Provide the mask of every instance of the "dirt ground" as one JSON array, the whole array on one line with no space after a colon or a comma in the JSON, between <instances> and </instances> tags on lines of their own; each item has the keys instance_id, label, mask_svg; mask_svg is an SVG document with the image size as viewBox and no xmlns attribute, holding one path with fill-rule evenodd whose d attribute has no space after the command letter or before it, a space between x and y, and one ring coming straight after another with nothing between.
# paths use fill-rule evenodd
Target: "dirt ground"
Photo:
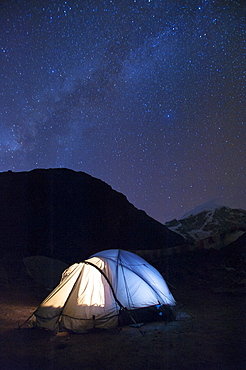
<instances>
[{"instance_id":1,"label":"dirt ground","mask_svg":"<svg viewBox=\"0 0 246 370\"><path fill-rule=\"evenodd\" d=\"M29 280L16 281L6 286L2 287L0 299L0 369L44 369L48 370L59 369L103 369L107 370L122 369L178 369L211 370L215 369L232 370L246 368L246 347L245 310L246 296L244 290L230 289L234 286L226 280L226 288L222 283L226 279L223 275L231 273L218 268L212 275L211 265L209 274L202 270L193 274L188 271L181 271L175 276L171 277L172 284L170 288L177 302L177 319L171 323L161 322L148 323L138 328L127 326L119 329L89 332L85 334L76 334L60 333L56 335L33 327L25 326L21 329L18 328L31 314L45 296L41 297L44 293L37 290Z\"/></svg>"}]
</instances>

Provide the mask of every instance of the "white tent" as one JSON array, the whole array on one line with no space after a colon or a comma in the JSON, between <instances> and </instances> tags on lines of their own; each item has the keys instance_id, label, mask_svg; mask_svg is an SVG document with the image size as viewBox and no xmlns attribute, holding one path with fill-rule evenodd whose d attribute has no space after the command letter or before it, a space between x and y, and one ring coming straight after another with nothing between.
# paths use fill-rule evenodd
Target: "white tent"
<instances>
[{"instance_id":1,"label":"white tent","mask_svg":"<svg viewBox=\"0 0 246 370\"><path fill-rule=\"evenodd\" d=\"M118 325L119 316L123 312L131 317L134 312L142 308L153 307L157 310L159 315L162 315L161 307L169 307L175 305L175 301L166 284L163 278L157 270L143 259L133 253L121 250L113 249L100 252L93 255L87 260L78 264L73 265L63 273L61 282L49 295L41 304L34 313L37 326L55 331L59 330L66 330L80 333L91 328L112 328Z\"/></svg>"}]
</instances>

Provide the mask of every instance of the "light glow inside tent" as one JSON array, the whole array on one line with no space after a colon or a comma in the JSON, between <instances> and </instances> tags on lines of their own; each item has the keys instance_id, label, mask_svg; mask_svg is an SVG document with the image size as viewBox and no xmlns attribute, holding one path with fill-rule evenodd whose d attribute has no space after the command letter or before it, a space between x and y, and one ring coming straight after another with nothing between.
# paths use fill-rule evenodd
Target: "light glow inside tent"
<instances>
[{"instance_id":1,"label":"light glow inside tent","mask_svg":"<svg viewBox=\"0 0 246 370\"><path fill-rule=\"evenodd\" d=\"M105 286L103 282L103 276L100 271L95 268L91 268L91 266L85 265L84 268L85 271L82 279L86 282L85 286L82 282L78 293L77 304L81 306L85 306L104 307L105 305ZM104 261L95 257L90 260L94 264L103 271L105 265Z\"/></svg>"},{"instance_id":2,"label":"light glow inside tent","mask_svg":"<svg viewBox=\"0 0 246 370\"><path fill-rule=\"evenodd\" d=\"M36 318L36 326L55 331L58 330L66 330L79 333L96 328L114 328L120 323L129 321L129 311L131 311L131 315L139 315L140 310L144 310L149 309L148 314L150 316L154 306L154 317L162 316L162 306L170 307L175 305L175 301L165 281L159 272L146 261L137 255L127 251L114 249L99 252L83 262L72 265L63 273L61 282L40 305L34 314Z\"/></svg>"}]
</instances>

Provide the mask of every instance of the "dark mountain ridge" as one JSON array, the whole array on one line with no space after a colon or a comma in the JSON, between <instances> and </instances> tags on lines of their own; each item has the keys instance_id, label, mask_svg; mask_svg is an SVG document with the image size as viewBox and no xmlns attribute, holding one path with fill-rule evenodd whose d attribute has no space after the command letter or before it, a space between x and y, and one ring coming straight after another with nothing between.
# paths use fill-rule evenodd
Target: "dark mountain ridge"
<instances>
[{"instance_id":1,"label":"dark mountain ridge","mask_svg":"<svg viewBox=\"0 0 246 370\"><path fill-rule=\"evenodd\" d=\"M35 255L42 255L62 260L68 263L85 259L91 254L100 250L118 248L130 250L153 249L167 248L183 244L185 239L152 218L143 211L137 209L130 203L124 195L114 190L106 183L83 172L77 172L67 169L36 169L29 172L8 172L0 173L0 200L1 204L0 225L1 247L3 254L13 254L22 256Z\"/></svg>"}]
</instances>

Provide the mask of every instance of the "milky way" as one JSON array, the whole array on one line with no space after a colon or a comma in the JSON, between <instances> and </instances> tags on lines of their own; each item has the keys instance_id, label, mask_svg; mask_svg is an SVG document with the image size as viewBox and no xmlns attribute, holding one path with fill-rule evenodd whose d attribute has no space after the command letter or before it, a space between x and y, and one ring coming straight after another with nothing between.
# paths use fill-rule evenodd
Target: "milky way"
<instances>
[{"instance_id":1,"label":"milky way","mask_svg":"<svg viewBox=\"0 0 246 370\"><path fill-rule=\"evenodd\" d=\"M245 1L177 0L153 0L95 1L91 0L43 1L9 0L1 3L2 72L0 115L0 171L28 171L35 168L65 167L78 171L83 171L106 182L114 189L126 195L130 202L161 222L180 217L195 206L214 199L221 204L246 209L245 144L246 139L245 120L245 43L245 25L246 5Z\"/></svg>"}]
</instances>

